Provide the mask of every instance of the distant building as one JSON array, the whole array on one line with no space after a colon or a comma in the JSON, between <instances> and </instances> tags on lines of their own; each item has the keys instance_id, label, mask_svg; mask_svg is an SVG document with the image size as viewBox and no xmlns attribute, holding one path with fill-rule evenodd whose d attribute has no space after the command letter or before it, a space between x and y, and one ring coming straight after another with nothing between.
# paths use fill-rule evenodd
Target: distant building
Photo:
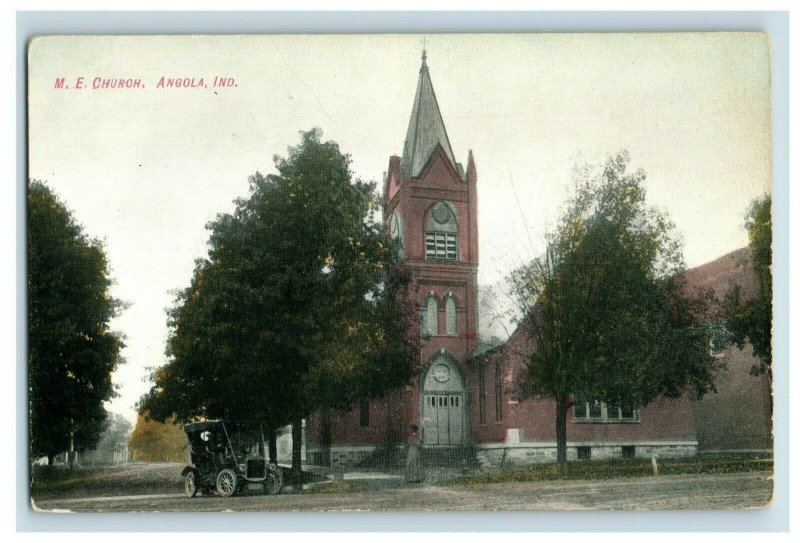
<instances>
[{"instance_id":1,"label":"distant building","mask_svg":"<svg viewBox=\"0 0 800 543\"><path fill-rule=\"evenodd\" d=\"M554 461L556 454L555 431L555 402L550 398L516 400L515 385L536 345L524 326L516 330L505 344L487 351L478 348L477 279L479 256L477 202L477 167L470 150L465 168L457 161L448 138L424 54L402 156L391 156L384 186L386 201L383 220L392 236L401 239L404 257L413 274L412 295L419 310L419 332L422 336L419 374L412 383L380 400L363 401L346 413L316 413L308 419L308 462L351 467L367 461L376 453L404 442L411 424L420 426L426 451L466 451L482 465L508 465ZM701 411L714 402L693 404L686 396L675 400L661 399L639 409L578 400L569 409L567 427L568 459L631 457L680 457L697 455L701 442L715 443L714 432L704 429L699 435L696 428L717 424ZM728 413L722 412L712 416L724 420ZM723 402L730 413L729 399Z\"/></svg>"}]
</instances>

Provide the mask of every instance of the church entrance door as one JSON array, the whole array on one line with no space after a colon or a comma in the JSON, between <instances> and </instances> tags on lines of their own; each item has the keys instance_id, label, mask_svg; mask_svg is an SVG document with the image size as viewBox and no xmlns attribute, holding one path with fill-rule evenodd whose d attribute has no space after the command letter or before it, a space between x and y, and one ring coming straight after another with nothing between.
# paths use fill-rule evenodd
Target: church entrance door
<instances>
[{"instance_id":1,"label":"church entrance door","mask_svg":"<svg viewBox=\"0 0 800 543\"><path fill-rule=\"evenodd\" d=\"M463 383L459 369L451 358L444 354L439 354L428 369L424 381L422 400L422 420L423 442L424 446L460 446L466 444L465 399Z\"/></svg>"}]
</instances>

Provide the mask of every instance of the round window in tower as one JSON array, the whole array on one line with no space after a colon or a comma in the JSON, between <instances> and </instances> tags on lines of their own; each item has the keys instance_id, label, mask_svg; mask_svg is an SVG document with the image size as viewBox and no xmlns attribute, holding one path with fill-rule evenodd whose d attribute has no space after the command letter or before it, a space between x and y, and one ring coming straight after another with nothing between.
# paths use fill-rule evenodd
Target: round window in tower
<instances>
[{"instance_id":1,"label":"round window in tower","mask_svg":"<svg viewBox=\"0 0 800 543\"><path fill-rule=\"evenodd\" d=\"M437 364L433 370L433 376L435 380L441 383L447 382L450 378L450 369L447 365L443 364Z\"/></svg>"},{"instance_id":2,"label":"round window in tower","mask_svg":"<svg viewBox=\"0 0 800 543\"><path fill-rule=\"evenodd\" d=\"M440 202L433 207L432 214L434 220L439 224L445 224L451 221L451 211L447 204Z\"/></svg>"}]
</instances>

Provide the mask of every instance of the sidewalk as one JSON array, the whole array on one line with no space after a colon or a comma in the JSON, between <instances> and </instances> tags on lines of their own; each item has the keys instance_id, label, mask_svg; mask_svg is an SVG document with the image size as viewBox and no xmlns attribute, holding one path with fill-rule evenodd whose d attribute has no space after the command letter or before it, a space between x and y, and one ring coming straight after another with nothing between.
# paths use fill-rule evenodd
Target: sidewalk
<instances>
[{"instance_id":1,"label":"sidewalk","mask_svg":"<svg viewBox=\"0 0 800 543\"><path fill-rule=\"evenodd\" d=\"M333 468L325 466L304 465L304 470L323 476L332 481L338 480L357 481L371 490L404 487L434 486L446 483L465 475L475 473L479 470L464 470L460 468L431 467L425 469L425 477L422 483L406 483L403 468L386 469L348 468Z\"/></svg>"}]
</instances>

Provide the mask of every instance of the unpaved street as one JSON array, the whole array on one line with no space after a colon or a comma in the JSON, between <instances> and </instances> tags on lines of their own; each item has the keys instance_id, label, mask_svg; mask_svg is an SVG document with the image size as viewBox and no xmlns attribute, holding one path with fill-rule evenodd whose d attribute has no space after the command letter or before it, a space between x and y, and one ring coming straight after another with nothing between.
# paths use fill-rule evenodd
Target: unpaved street
<instances>
[{"instance_id":1,"label":"unpaved street","mask_svg":"<svg viewBox=\"0 0 800 543\"><path fill-rule=\"evenodd\" d=\"M284 494L277 496L256 495L231 498L207 497L188 498L178 495L124 496L52 500L42 500L36 503L37 510L76 511L159 511L164 512L187 511L415 511L496 510L669 509L713 509L762 507L768 505L772 495L772 480L768 472L748 472L716 475L678 475L597 481L566 481L539 483L496 484L470 487L425 485L373 488L365 492L329 494Z\"/></svg>"}]
</instances>

